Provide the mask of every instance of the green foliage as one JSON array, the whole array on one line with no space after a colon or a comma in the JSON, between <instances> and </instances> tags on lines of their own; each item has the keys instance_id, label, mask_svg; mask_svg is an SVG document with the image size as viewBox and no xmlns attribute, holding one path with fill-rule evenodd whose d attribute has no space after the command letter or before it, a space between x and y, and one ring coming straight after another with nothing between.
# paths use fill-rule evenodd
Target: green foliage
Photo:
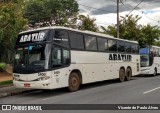
<instances>
[{"instance_id":1,"label":"green foliage","mask_svg":"<svg viewBox=\"0 0 160 113\"><path fill-rule=\"evenodd\" d=\"M133 15L128 16L127 14L125 17L123 17L121 16L119 28L120 29L119 36L120 34L120 38L131 40L138 40L139 38L139 36L138 31L139 33L139 28L137 27L137 23L139 19L140 21L140 18L137 14L134 18ZM107 34L111 35L115 37L117 36L117 30L116 32L117 28L116 25L111 25L113 26L108 26L108 30Z\"/></svg>"},{"instance_id":2,"label":"green foliage","mask_svg":"<svg viewBox=\"0 0 160 113\"><path fill-rule=\"evenodd\" d=\"M155 43L155 39L157 39L160 35L160 29L158 27L149 25L143 26L139 26L138 23L138 21L142 18L137 15L136 16L130 15L131 16L126 15L125 17L121 17L120 22L119 29L120 27L120 38L131 40L135 40L139 42L140 45L153 45ZM110 35L111 35L115 37L117 36L117 30L116 32L117 28L116 25L111 25L113 26L108 26L108 29L107 29L103 27L100 28L102 28L104 32L102 32Z\"/></svg>"},{"instance_id":3,"label":"green foliage","mask_svg":"<svg viewBox=\"0 0 160 113\"><path fill-rule=\"evenodd\" d=\"M101 25L101 29L104 31L102 33L111 35L115 37L117 37L117 35L116 26L114 24L113 26L110 25L109 24L108 29L102 26Z\"/></svg>"},{"instance_id":4,"label":"green foliage","mask_svg":"<svg viewBox=\"0 0 160 113\"><path fill-rule=\"evenodd\" d=\"M4 71L6 68L6 63L0 63L0 72Z\"/></svg>"},{"instance_id":5,"label":"green foliage","mask_svg":"<svg viewBox=\"0 0 160 113\"><path fill-rule=\"evenodd\" d=\"M160 46L160 41L157 41L153 43L155 44L153 45Z\"/></svg>"},{"instance_id":6,"label":"green foliage","mask_svg":"<svg viewBox=\"0 0 160 113\"><path fill-rule=\"evenodd\" d=\"M13 84L13 80L6 80L8 81L4 81L0 82L0 85L8 85Z\"/></svg>"},{"instance_id":7,"label":"green foliage","mask_svg":"<svg viewBox=\"0 0 160 113\"><path fill-rule=\"evenodd\" d=\"M24 15L29 21L31 27L34 27L41 26L39 27L59 25L60 26L67 26L69 23L68 19L73 17L78 11L78 5L76 1L74 0L28 0L30 1L26 2L25 11Z\"/></svg>"},{"instance_id":8,"label":"green foliage","mask_svg":"<svg viewBox=\"0 0 160 113\"><path fill-rule=\"evenodd\" d=\"M23 18L22 6L21 2L23 1L19 0L20 2L17 1L17 3L8 2L6 3L0 3L0 35L0 61L2 61L6 62L11 63L12 61L13 56L12 56L14 53L14 47L17 36L17 35L21 30L25 29L25 25L27 24L27 20Z\"/></svg>"},{"instance_id":9,"label":"green foliage","mask_svg":"<svg viewBox=\"0 0 160 113\"><path fill-rule=\"evenodd\" d=\"M77 26L77 27L79 30L83 30L94 31L94 32L98 31L98 28L96 24L95 23L96 19L94 18L90 18L88 14L87 16L82 15L78 15L78 18L77 19L79 22Z\"/></svg>"},{"instance_id":10,"label":"green foliage","mask_svg":"<svg viewBox=\"0 0 160 113\"><path fill-rule=\"evenodd\" d=\"M160 29L156 26L152 26L148 24L148 25L142 27L141 30L141 39L140 43L141 45L145 45L146 44L151 45L155 44L155 40L158 39L159 35L160 37Z\"/></svg>"}]
</instances>

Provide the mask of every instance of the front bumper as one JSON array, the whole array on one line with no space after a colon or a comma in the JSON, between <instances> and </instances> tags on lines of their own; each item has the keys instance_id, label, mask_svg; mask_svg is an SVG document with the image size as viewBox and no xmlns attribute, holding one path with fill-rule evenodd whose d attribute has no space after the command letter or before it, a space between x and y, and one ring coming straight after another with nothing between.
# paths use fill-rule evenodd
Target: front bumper
<instances>
[{"instance_id":1,"label":"front bumper","mask_svg":"<svg viewBox=\"0 0 160 113\"><path fill-rule=\"evenodd\" d=\"M13 81L13 84L15 88L19 88L32 89L51 89L51 85L49 81L47 80L45 81L41 82L43 81L31 82L23 82L17 81Z\"/></svg>"}]
</instances>

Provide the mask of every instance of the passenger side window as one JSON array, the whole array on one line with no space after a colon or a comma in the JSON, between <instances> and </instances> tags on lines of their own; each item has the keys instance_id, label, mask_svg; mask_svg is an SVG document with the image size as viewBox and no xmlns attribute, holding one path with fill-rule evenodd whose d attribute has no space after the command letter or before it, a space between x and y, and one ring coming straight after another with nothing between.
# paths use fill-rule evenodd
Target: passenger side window
<instances>
[{"instance_id":1,"label":"passenger side window","mask_svg":"<svg viewBox=\"0 0 160 113\"><path fill-rule=\"evenodd\" d=\"M97 50L97 43L96 38L97 37L93 36L86 35L85 38L85 46L87 50Z\"/></svg>"},{"instance_id":2,"label":"passenger side window","mask_svg":"<svg viewBox=\"0 0 160 113\"><path fill-rule=\"evenodd\" d=\"M76 33L74 33L70 32L69 34L70 38L70 42L71 48L76 49L84 49L84 42L83 35Z\"/></svg>"},{"instance_id":3,"label":"passenger side window","mask_svg":"<svg viewBox=\"0 0 160 113\"><path fill-rule=\"evenodd\" d=\"M54 43L55 43L65 47L69 47L69 44L68 35L67 31L61 30L56 30L55 33L54 39L53 37Z\"/></svg>"},{"instance_id":4,"label":"passenger side window","mask_svg":"<svg viewBox=\"0 0 160 113\"><path fill-rule=\"evenodd\" d=\"M117 44L115 40L108 40L109 51L117 51Z\"/></svg>"},{"instance_id":5,"label":"passenger side window","mask_svg":"<svg viewBox=\"0 0 160 113\"><path fill-rule=\"evenodd\" d=\"M138 45L136 44L132 44L131 49L132 47L132 53L138 53Z\"/></svg>"},{"instance_id":6,"label":"passenger side window","mask_svg":"<svg viewBox=\"0 0 160 113\"><path fill-rule=\"evenodd\" d=\"M118 52L124 52L125 50L124 46L124 42L121 41L117 41L117 44Z\"/></svg>"},{"instance_id":7,"label":"passenger side window","mask_svg":"<svg viewBox=\"0 0 160 113\"><path fill-rule=\"evenodd\" d=\"M159 56L158 49L156 48L154 48L154 56L158 57Z\"/></svg>"},{"instance_id":8,"label":"passenger side window","mask_svg":"<svg viewBox=\"0 0 160 113\"><path fill-rule=\"evenodd\" d=\"M70 63L70 54L69 50L63 49L63 64L65 65L69 65Z\"/></svg>"},{"instance_id":9,"label":"passenger side window","mask_svg":"<svg viewBox=\"0 0 160 113\"><path fill-rule=\"evenodd\" d=\"M107 51L108 50L108 46L107 39L99 38L97 38L98 44L98 50L103 51Z\"/></svg>"},{"instance_id":10,"label":"passenger side window","mask_svg":"<svg viewBox=\"0 0 160 113\"><path fill-rule=\"evenodd\" d=\"M131 44L129 43L125 43L125 51L129 53L131 53Z\"/></svg>"}]
</instances>

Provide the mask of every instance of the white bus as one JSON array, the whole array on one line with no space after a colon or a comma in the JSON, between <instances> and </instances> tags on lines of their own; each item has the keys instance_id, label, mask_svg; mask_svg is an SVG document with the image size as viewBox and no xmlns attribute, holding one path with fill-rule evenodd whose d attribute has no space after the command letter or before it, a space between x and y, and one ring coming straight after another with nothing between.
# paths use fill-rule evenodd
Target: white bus
<instances>
[{"instance_id":1,"label":"white bus","mask_svg":"<svg viewBox=\"0 0 160 113\"><path fill-rule=\"evenodd\" d=\"M156 46L142 46L139 51L141 60L141 61L140 65L141 63L140 74L150 75L154 75L153 76L157 75L157 73L160 73L160 47Z\"/></svg>"},{"instance_id":2,"label":"white bus","mask_svg":"<svg viewBox=\"0 0 160 113\"><path fill-rule=\"evenodd\" d=\"M54 27L40 28L39 29L22 32L18 35L18 37L15 48L16 50L14 66L14 80L13 82L15 87L20 88L46 89L54 89L64 87L68 87L70 91L74 91L78 90L80 85L83 84L117 78L122 82L126 80L130 80L132 75L136 75L139 74L140 63L140 56L138 52L138 43L135 41L131 41L120 39L115 38L111 36L103 34L87 31L81 31L69 28L56 26L58 27Z\"/></svg>"}]
</instances>

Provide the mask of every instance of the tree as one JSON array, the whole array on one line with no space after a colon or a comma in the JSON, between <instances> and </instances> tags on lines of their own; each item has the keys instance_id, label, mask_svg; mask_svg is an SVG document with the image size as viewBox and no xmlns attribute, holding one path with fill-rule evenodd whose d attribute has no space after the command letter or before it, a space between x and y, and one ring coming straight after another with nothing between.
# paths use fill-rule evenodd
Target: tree
<instances>
[{"instance_id":1,"label":"tree","mask_svg":"<svg viewBox=\"0 0 160 113\"><path fill-rule=\"evenodd\" d=\"M140 45L150 45L154 44L155 40L156 39L160 36L159 33L159 29L158 27L149 25L143 26L138 25L138 21L142 18L137 15L135 16L131 15L129 16L127 15L124 17L121 16L120 23L120 38L131 40L133 40L138 41ZM100 28L102 28L104 32L102 32L113 36L116 37L117 35L116 29L117 29L116 25L111 25L113 26L108 26L108 29L107 29L103 27Z\"/></svg>"},{"instance_id":2,"label":"tree","mask_svg":"<svg viewBox=\"0 0 160 113\"><path fill-rule=\"evenodd\" d=\"M13 56L12 56L14 52L14 47L17 36L17 35L20 31L24 30L27 23L27 20L23 18L22 6L21 2L23 1L19 0L19 3L18 0L17 1L17 3L9 2L1 2L0 5L0 37L0 61L2 61L10 63L12 62Z\"/></svg>"},{"instance_id":3,"label":"tree","mask_svg":"<svg viewBox=\"0 0 160 113\"><path fill-rule=\"evenodd\" d=\"M88 14L87 16L82 15L78 15L77 22L78 20L77 27L79 30L87 30L97 32L98 30L98 28L96 24L95 23L96 19L94 18L90 18Z\"/></svg>"},{"instance_id":4,"label":"tree","mask_svg":"<svg viewBox=\"0 0 160 113\"><path fill-rule=\"evenodd\" d=\"M120 28L120 32L119 35L120 33L120 38L131 40L138 40L139 36L138 36L137 32L139 32L139 28L137 22L138 24L138 20L140 20L141 16L140 18L137 14L134 18L133 15L128 16L127 14L125 17L121 16L119 28ZM116 32L117 28L116 25L111 25L113 26L108 26L108 29L106 33L110 35L113 35L115 38L117 35L117 30Z\"/></svg>"},{"instance_id":5,"label":"tree","mask_svg":"<svg viewBox=\"0 0 160 113\"><path fill-rule=\"evenodd\" d=\"M141 45L145 45L146 44L151 45L155 44L155 40L159 38L157 37L160 37L160 29L156 26L152 26L148 24L148 25L142 27L141 30L141 39L140 43Z\"/></svg>"},{"instance_id":6,"label":"tree","mask_svg":"<svg viewBox=\"0 0 160 113\"><path fill-rule=\"evenodd\" d=\"M24 16L28 19L30 26L36 27L37 25L41 27L44 26L52 26L56 25L63 26L67 26L69 23L68 19L71 18L78 13L78 5L76 1L74 0L30 0L26 2L25 11Z\"/></svg>"}]
</instances>

